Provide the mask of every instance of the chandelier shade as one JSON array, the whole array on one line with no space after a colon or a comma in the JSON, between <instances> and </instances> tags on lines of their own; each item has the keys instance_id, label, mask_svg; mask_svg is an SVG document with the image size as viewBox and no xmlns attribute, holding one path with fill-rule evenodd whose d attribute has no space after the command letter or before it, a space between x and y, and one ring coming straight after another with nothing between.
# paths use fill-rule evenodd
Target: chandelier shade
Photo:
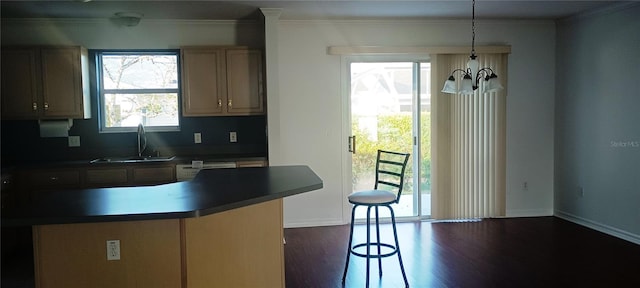
<instances>
[{"instance_id":1,"label":"chandelier shade","mask_svg":"<svg viewBox=\"0 0 640 288\"><path fill-rule=\"evenodd\" d=\"M481 68L475 52L475 0L472 0L472 47L466 69L455 69L447 79L441 92L453 94L473 94L475 90L481 87L481 93L495 92L504 88L499 82L497 74L489 67L485 67ZM457 86L455 75L457 73L463 76L459 87ZM484 83L479 82L484 81Z\"/></svg>"}]
</instances>

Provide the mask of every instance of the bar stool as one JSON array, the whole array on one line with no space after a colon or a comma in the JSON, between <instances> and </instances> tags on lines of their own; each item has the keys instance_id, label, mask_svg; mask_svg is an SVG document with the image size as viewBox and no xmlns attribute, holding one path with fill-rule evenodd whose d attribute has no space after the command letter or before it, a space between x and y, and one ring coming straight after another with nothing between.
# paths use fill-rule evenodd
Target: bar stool
<instances>
[{"instance_id":1,"label":"bar stool","mask_svg":"<svg viewBox=\"0 0 640 288\"><path fill-rule=\"evenodd\" d=\"M377 154L375 176L375 182L373 190L360 191L352 193L348 197L349 202L353 204L351 219L349 240L346 263L341 284L345 284L349 261L351 254L357 256L366 258L366 287L369 287L369 282L370 258L378 258L379 276L382 277L382 258L391 256L397 254L406 288L410 286L409 285L404 268L399 247L394 213L393 208L389 205L400 202L399 201L403 186L404 174L405 170L410 154L394 152L390 151L378 150ZM378 207L386 207L390 211L395 244L381 243L380 239L380 235L378 211ZM353 239L354 221L356 207L363 206L367 207L367 216L366 221L367 229L366 242L362 243L352 244ZM375 208L375 216L376 242L371 242L370 230L371 212L371 208ZM360 253L355 250L361 247L365 247L367 253ZM392 250L383 254L381 247L385 247ZM371 247L377 248L377 253L372 254Z\"/></svg>"}]
</instances>

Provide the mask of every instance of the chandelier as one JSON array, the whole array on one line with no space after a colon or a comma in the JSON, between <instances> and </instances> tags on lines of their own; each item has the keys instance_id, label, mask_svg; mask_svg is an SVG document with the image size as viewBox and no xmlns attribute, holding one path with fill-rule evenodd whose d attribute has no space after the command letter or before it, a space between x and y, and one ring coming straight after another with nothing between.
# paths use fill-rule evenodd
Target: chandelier
<instances>
[{"instance_id":1,"label":"chandelier","mask_svg":"<svg viewBox=\"0 0 640 288\"><path fill-rule=\"evenodd\" d=\"M441 92L455 94L472 94L481 86L480 93L494 92L503 89L502 85L498 81L498 77L491 68L486 67L482 68L479 68L479 63L476 59L477 57L475 53L475 0L472 0L472 44L469 59L466 70L460 69L453 70L445 83ZM458 89L454 75L454 74L458 73L462 76L461 87ZM480 81L484 81L484 85L480 85Z\"/></svg>"}]
</instances>

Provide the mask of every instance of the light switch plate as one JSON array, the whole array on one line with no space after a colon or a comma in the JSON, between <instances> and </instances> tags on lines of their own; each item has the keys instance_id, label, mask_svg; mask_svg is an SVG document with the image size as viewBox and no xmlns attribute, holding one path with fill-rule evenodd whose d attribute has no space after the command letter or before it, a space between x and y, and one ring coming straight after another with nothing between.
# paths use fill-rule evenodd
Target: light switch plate
<instances>
[{"instance_id":1,"label":"light switch plate","mask_svg":"<svg viewBox=\"0 0 640 288\"><path fill-rule=\"evenodd\" d=\"M202 142L201 133L194 133L194 143L198 144Z\"/></svg>"},{"instance_id":2,"label":"light switch plate","mask_svg":"<svg viewBox=\"0 0 640 288\"><path fill-rule=\"evenodd\" d=\"M234 143L237 142L237 133L235 132L230 132L229 136L230 142Z\"/></svg>"},{"instance_id":3,"label":"light switch plate","mask_svg":"<svg viewBox=\"0 0 640 288\"><path fill-rule=\"evenodd\" d=\"M68 136L68 147L80 147L80 136Z\"/></svg>"}]
</instances>

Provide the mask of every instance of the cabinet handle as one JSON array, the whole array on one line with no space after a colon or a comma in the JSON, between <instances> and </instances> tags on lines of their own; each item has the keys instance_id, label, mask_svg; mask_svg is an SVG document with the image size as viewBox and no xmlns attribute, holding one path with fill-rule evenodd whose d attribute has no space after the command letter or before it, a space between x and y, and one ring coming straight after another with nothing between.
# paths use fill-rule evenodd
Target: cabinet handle
<instances>
[{"instance_id":1,"label":"cabinet handle","mask_svg":"<svg viewBox=\"0 0 640 288\"><path fill-rule=\"evenodd\" d=\"M222 107L222 103L221 99L218 99L218 107Z\"/></svg>"},{"instance_id":2,"label":"cabinet handle","mask_svg":"<svg viewBox=\"0 0 640 288\"><path fill-rule=\"evenodd\" d=\"M232 107L232 99L229 99L228 102L228 107Z\"/></svg>"},{"instance_id":3,"label":"cabinet handle","mask_svg":"<svg viewBox=\"0 0 640 288\"><path fill-rule=\"evenodd\" d=\"M48 110L49 106L47 102L45 102L44 105L44 109L47 110Z\"/></svg>"},{"instance_id":4,"label":"cabinet handle","mask_svg":"<svg viewBox=\"0 0 640 288\"><path fill-rule=\"evenodd\" d=\"M35 102L34 101L32 105L33 111L37 111L37 103Z\"/></svg>"},{"instance_id":5,"label":"cabinet handle","mask_svg":"<svg viewBox=\"0 0 640 288\"><path fill-rule=\"evenodd\" d=\"M56 176L51 176L50 179L52 181L57 181L59 178Z\"/></svg>"}]
</instances>

